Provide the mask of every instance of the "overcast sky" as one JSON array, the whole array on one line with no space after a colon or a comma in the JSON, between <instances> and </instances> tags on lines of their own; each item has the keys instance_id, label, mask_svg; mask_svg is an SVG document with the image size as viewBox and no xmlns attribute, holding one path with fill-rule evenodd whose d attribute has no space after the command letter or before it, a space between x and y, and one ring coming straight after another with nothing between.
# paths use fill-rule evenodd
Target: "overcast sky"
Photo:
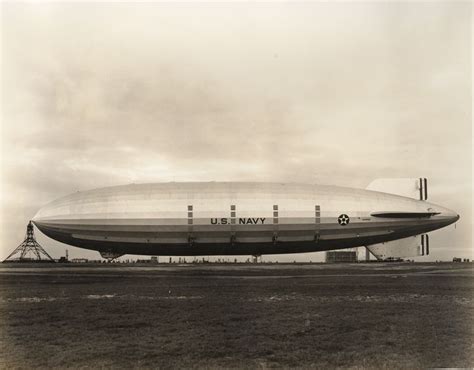
<instances>
[{"instance_id":1,"label":"overcast sky","mask_svg":"<svg viewBox=\"0 0 474 370\"><path fill-rule=\"evenodd\" d=\"M26 225L40 207L52 200L75 191L117 184L168 181L270 181L316 183L365 188L371 180L381 177L429 177L431 201L460 212L459 224L431 234L431 259L472 257L471 48L471 3L376 3L152 4L59 4L2 4L2 143L2 222L0 255L2 259L23 240ZM55 258L63 254L65 246L40 235L38 239ZM98 257L97 253L68 246L70 256ZM298 260L322 258L323 254L297 255Z\"/></svg>"}]
</instances>

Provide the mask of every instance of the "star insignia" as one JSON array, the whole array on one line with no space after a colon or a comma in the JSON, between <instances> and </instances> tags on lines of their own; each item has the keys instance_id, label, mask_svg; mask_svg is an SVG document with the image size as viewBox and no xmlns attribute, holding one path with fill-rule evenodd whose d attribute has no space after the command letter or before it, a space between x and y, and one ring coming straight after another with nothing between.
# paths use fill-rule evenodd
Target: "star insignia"
<instances>
[{"instance_id":1,"label":"star insignia","mask_svg":"<svg viewBox=\"0 0 474 370\"><path fill-rule=\"evenodd\" d=\"M350 220L349 216L345 214L341 214L338 218L338 222L341 226L345 226L345 225L349 224Z\"/></svg>"}]
</instances>

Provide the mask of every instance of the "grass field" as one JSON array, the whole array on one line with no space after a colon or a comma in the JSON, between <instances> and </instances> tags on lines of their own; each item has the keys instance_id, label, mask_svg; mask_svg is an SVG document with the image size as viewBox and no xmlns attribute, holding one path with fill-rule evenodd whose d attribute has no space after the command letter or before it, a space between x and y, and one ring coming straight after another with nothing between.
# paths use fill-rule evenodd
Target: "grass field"
<instances>
[{"instance_id":1,"label":"grass field","mask_svg":"<svg viewBox=\"0 0 474 370\"><path fill-rule=\"evenodd\" d=\"M227 265L126 267L122 265L76 266L22 266L0 265L0 313L1 367L138 367L346 367L403 368L426 367L472 367L474 363L473 331L474 307L474 270L471 264L427 264L281 265Z\"/></svg>"}]
</instances>

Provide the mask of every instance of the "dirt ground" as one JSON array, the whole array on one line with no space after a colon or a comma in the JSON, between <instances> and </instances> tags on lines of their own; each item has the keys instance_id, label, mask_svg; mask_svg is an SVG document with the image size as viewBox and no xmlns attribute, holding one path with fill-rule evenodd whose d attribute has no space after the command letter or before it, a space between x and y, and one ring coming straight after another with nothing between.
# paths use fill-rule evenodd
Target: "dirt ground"
<instances>
[{"instance_id":1,"label":"dirt ground","mask_svg":"<svg viewBox=\"0 0 474 370\"><path fill-rule=\"evenodd\" d=\"M117 265L72 265L37 266L0 265L0 368L99 367L142 368L207 367L261 368L270 367L368 367L377 368L474 367L473 325L474 321L474 268L470 263L401 264L304 265L193 265L179 266L161 265L145 267Z\"/></svg>"}]
</instances>

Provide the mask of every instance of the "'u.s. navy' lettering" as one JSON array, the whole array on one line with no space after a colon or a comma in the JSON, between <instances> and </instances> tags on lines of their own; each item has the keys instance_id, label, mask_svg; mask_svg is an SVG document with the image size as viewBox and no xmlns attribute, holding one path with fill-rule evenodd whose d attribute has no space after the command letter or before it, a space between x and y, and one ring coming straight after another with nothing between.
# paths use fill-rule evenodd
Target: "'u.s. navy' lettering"
<instances>
[{"instance_id":1,"label":"'u.s. navy' lettering","mask_svg":"<svg viewBox=\"0 0 474 370\"><path fill-rule=\"evenodd\" d=\"M239 218L239 224L264 224L266 219L267 218Z\"/></svg>"},{"instance_id":2,"label":"'u.s. navy' lettering","mask_svg":"<svg viewBox=\"0 0 474 370\"><path fill-rule=\"evenodd\" d=\"M228 219L226 218L219 218L221 219L215 218L211 218L211 224L220 224L224 225L228 224Z\"/></svg>"},{"instance_id":3,"label":"'u.s. navy' lettering","mask_svg":"<svg viewBox=\"0 0 474 370\"><path fill-rule=\"evenodd\" d=\"M242 225L250 225L265 224L265 222L266 218L240 218L238 219L238 223ZM216 224L225 225L230 224L230 222L228 218L211 218L210 221L211 224L216 225Z\"/></svg>"}]
</instances>

